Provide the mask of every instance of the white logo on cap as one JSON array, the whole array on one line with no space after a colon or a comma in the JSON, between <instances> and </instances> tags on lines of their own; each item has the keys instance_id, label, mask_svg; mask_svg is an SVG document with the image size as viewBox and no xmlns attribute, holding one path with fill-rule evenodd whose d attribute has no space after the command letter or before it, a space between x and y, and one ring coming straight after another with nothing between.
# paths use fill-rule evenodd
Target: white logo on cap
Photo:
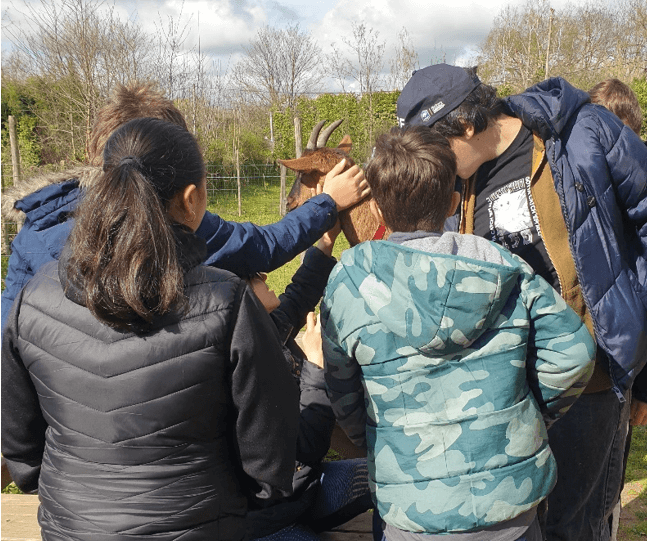
<instances>
[{"instance_id":1,"label":"white logo on cap","mask_svg":"<svg viewBox=\"0 0 647 541\"><path fill-rule=\"evenodd\" d=\"M398 120L398 124L399 128L403 128L405 125L405 118L399 117L396 119Z\"/></svg>"},{"instance_id":2,"label":"white logo on cap","mask_svg":"<svg viewBox=\"0 0 647 541\"><path fill-rule=\"evenodd\" d=\"M429 120L431 116L428 110L427 111L426 109L422 111L420 115L421 119L423 122L427 122Z\"/></svg>"},{"instance_id":3,"label":"white logo on cap","mask_svg":"<svg viewBox=\"0 0 647 541\"><path fill-rule=\"evenodd\" d=\"M436 113L445 107L445 104L441 101L431 107L431 110L434 115Z\"/></svg>"}]
</instances>

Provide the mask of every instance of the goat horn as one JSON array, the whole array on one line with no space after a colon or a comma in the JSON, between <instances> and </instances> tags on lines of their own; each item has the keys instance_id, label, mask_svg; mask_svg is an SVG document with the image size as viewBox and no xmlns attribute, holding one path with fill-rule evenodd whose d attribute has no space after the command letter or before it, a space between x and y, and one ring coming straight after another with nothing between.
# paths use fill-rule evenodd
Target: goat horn
<instances>
[{"instance_id":1,"label":"goat horn","mask_svg":"<svg viewBox=\"0 0 647 541\"><path fill-rule=\"evenodd\" d=\"M317 141L317 148L324 147L327 143L329 138L332 133L343 121L343 118L332 123L326 129L319 137Z\"/></svg>"},{"instance_id":2,"label":"goat horn","mask_svg":"<svg viewBox=\"0 0 647 541\"><path fill-rule=\"evenodd\" d=\"M312 131L308 142L306 146L306 150L315 150L317 147L317 138L321 129L327 120L322 120L314 127Z\"/></svg>"}]
</instances>

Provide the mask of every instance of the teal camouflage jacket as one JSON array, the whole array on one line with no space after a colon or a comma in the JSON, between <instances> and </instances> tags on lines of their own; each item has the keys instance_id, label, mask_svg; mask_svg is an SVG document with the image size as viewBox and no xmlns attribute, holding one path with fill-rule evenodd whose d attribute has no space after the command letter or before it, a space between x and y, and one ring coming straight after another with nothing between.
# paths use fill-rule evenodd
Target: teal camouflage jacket
<instances>
[{"instance_id":1,"label":"teal camouflage jacket","mask_svg":"<svg viewBox=\"0 0 647 541\"><path fill-rule=\"evenodd\" d=\"M481 237L445 233L441 238L450 240L448 253L434 253L387 241L369 241L344 252L330 277L321 310L328 392L340 425L357 445L367 447L371 489L382 518L394 527L413 532L440 533L479 530L513 518L537 505L551 491L556 479L556 465L548 444L546 426L562 416L582 391L593 370L594 341L578 317L544 279L536 275L523 260Z\"/></svg>"}]
</instances>

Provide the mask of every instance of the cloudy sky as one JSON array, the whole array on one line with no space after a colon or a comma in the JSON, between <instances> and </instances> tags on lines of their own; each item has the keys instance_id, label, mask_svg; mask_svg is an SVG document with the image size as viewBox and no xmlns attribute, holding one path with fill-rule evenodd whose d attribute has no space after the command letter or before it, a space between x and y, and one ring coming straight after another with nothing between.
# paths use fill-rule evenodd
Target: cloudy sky
<instances>
[{"instance_id":1,"label":"cloudy sky","mask_svg":"<svg viewBox=\"0 0 647 541\"><path fill-rule=\"evenodd\" d=\"M398 41L398 34L404 27L409 34L422 66L444 60L451 64L467 65L487 35L493 20L505 5L522 5L526 0L451 0L435 3L422 0L149 0L114 0L115 6L122 17L135 19L148 31L157 32L156 24L171 17L186 24L187 33L186 46L193 47L200 40L201 51L219 60L223 68L233 65L258 30L265 25L276 27L298 24L302 30L307 30L325 51L329 52L333 43L341 47L343 36L352 36L351 22L363 23L379 34L379 40L386 42L387 65ZM17 22L21 17L16 11L24 1L37 6L41 0L2 0L3 26L9 18ZM551 0L551 7L558 9L564 7L566 0ZM9 47L3 32L3 48ZM585 0L570 0L576 4Z\"/></svg>"}]
</instances>

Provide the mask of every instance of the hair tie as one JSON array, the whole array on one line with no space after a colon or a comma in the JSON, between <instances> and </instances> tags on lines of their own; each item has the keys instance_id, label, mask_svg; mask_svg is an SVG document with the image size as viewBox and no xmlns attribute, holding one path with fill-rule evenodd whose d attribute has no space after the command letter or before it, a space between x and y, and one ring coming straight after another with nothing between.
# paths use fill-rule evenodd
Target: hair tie
<instances>
[{"instance_id":1,"label":"hair tie","mask_svg":"<svg viewBox=\"0 0 647 541\"><path fill-rule=\"evenodd\" d=\"M125 165L133 166L139 169L143 169L143 165L141 161L138 157L130 155L130 156L123 157L120 161L118 165L121 167L122 166L127 166Z\"/></svg>"}]
</instances>

